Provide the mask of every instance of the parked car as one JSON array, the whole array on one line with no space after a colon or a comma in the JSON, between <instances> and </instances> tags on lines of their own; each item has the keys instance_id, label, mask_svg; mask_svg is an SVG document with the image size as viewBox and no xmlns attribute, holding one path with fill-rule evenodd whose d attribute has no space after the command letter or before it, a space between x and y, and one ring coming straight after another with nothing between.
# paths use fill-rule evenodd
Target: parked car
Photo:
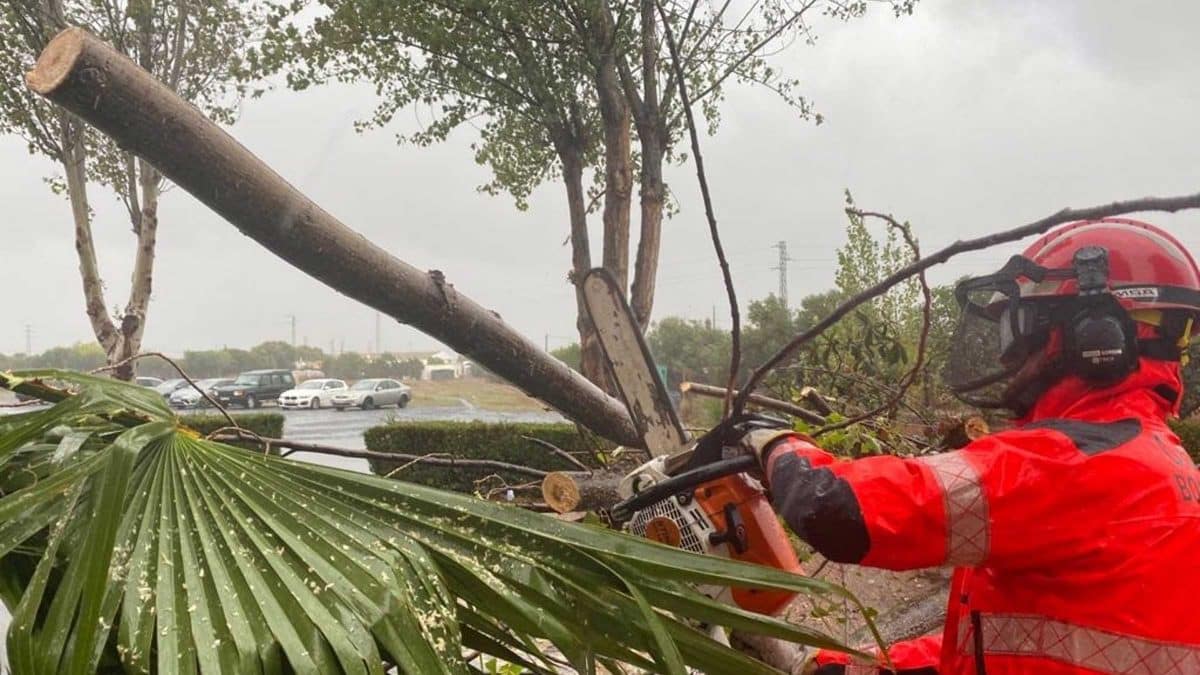
<instances>
[{"instance_id":1,"label":"parked car","mask_svg":"<svg viewBox=\"0 0 1200 675\"><path fill-rule=\"evenodd\" d=\"M256 408L268 401L276 401L283 392L295 387L295 381L291 371L278 369L248 371L240 374L231 384L218 386L213 389L219 402L224 406L242 406L248 408Z\"/></svg>"},{"instance_id":2,"label":"parked car","mask_svg":"<svg viewBox=\"0 0 1200 675\"><path fill-rule=\"evenodd\" d=\"M332 405L333 396L337 393L347 391L347 386L344 381L337 379L318 379L305 380L295 388L282 393L278 400L279 406L286 409L297 408L305 408L316 409L326 406Z\"/></svg>"},{"instance_id":3,"label":"parked car","mask_svg":"<svg viewBox=\"0 0 1200 675\"><path fill-rule=\"evenodd\" d=\"M154 388L163 383L163 380L159 378L150 376L139 376L134 379L137 385L149 388Z\"/></svg>"},{"instance_id":4,"label":"parked car","mask_svg":"<svg viewBox=\"0 0 1200 675\"><path fill-rule=\"evenodd\" d=\"M209 405L197 389L191 386L187 386L177 390L171 394L168 400L171 406L177 408L191 408ZM232 378L209 378L196 381L196 385L215 399L213 389L218 386L232 384L235 380Z\"/></svg>"},{"instance_id":5,"label":"parked car","mask_svg":"<svg viewBox=\"0 0 1200 675\"><path fill-rule=\"evenodd\" d=\"M335 393L332 398L332 406L339 411L349 407L358 407L365 410L388 405L395 405L399 408L404 408L411 399L411 388L393 379L380 378L360 380L344 391Z\"/></svg>"},{"instance_id":6,"label":"parked car","mask_svg":"<svg viewBox=\"0 0 1200 675\"><path fill-rule=\"evenodd\" d=\"M170 396L176 391L189 386L186 380L181 378L165 380L153 388L159 394L165 399L169 401Z\"/></svg>"}]
</instances>

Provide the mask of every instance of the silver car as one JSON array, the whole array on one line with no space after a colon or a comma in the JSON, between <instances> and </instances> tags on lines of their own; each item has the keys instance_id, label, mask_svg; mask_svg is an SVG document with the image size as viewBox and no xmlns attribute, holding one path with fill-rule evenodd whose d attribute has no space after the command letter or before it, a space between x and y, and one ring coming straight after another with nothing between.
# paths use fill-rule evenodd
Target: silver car
<instances>
[{"instance_id":1,"label":"silver car","mask_svg":"<svg viewBox=\"0 0 1200 675\"><path fill-rule=\"evenodd\" d=\"M365 410L388 405L395 405L399 408L405 407L411 399L411 388L393 379L383 378L373 378L358 381L345 391L336 392L332 398L332 406L339 411L349 407L358 407Z\"/></svg>"},{"instance_id":2,"label":"silver car","mask_svg":"<svg viewBox=\"0 0 1200 675\"><path fill-rule=\"evenodd\" d=\"M188 385L172 392L169 396L169 404L175 408L191 408L209 405L197 389ZM211 396L215 397L211 390L217 386L233 383L233 378L209 378L196 381L196 385Z\"/></svg>"}]
</instances>

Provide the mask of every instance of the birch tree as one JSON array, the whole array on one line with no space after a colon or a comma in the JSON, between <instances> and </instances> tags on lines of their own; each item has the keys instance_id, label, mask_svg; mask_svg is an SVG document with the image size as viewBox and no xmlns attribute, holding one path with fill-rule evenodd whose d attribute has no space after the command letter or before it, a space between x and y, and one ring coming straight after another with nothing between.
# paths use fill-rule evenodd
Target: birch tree
<instances>
[{"instance_id":1,"label":"birch tree","mask_svg":"<svg viewBox=\"0 0 1200 675\"><path fill-rule=\"evenodd\" d=\"M125 360L140 350L152 297L155 254L159 225L159 200L167 185L154 167L123 150L64 111L49 104L20 85L0 88L0 132L23 136L32 154L44 156L56 163L60 172L46 179L51 189L69 201L86 313L92 329L110 364ZM235 75L239 55L260 25L261 9L253 3L221 0L6 0L0 4L0 69L8 83L20 82L50 38L67 26L80 25L103 38L213 118L225 124L233 123L244 88ZM97 186L112 191L123 205L133 237L133 271L124 304L110 304L112 292L102 276L93 238L93 226L112 227L116 223L96 222L89 189ZM118 378L132 379L132 365L116 370Z\"/></svg>"}]
</instances>

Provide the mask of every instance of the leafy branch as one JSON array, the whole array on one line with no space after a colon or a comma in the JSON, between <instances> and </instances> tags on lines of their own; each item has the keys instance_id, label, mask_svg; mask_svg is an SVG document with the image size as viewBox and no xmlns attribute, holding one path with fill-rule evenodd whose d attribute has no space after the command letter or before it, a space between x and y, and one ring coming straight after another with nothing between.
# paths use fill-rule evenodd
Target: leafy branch
<instances>
[{"instance_id":1,"label":"leafy branch","mask_svg":"<svg viewBox=\"0 0 1200 675\"><path fill-rule=\"evenodd\" d=\"M1022 226L977 238L958 241L928 256L921 258L889 275L884 279L844 301L820 321L795 337L751 373L733 404L735 413L743 410L749 396L771 371L800 348L820 335L859 306L883 294L912 277L965 252L974 251L1044 233L1057 225L1080 220L1090 220L1143 211L1175 212L1200 208L1200 193L1164 198L1148 197L1083 208L1067 208Z\"/></svg>"},{"instance_id":2,"label":"leafy branch","mask_svg":"<svg viewBox=\"0 0 1200 675\"><path fill-rule=\"evenodd\" d=\"M923 370L925 364L927 343L932 320L932 311L933 297L926 278L925 270L921 270L916 274L923 298L922 311L922 322L912 367L901 378L890 398L875 408L836 423L830 424L815 431L813 435L817 436L867 420L872 419L885 412L894 411L902 402L907 393ZM901 233L915 260L920 261L920 252L919 245L908 223L901 224L890 214L848 208L848 211L861 217L874 217L883 220L892 228Z\"/></svg>"}]
</instances>

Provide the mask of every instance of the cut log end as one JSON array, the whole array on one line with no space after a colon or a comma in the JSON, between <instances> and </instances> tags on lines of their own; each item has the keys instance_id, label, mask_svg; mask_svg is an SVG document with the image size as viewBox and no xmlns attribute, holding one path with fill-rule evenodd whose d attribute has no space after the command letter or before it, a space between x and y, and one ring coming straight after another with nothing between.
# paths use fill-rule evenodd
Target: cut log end
<instances>
[{"instance_id":1,"label":"cut log end","mask_svg":"<svg viewBox=\"0 0 1200 675\"><path fill-rule=\"evenodd\" d=\"M573 511L580 505L581 497L579 487L571 476L561 472L552 472L544 478L541 487L545 502L556 512L562 514Z\"/></svg>"},{"instance_id":2,"label":"cut log end","mask_svg":"<svg viewBox=\"0 0 1200 675\"><path fill-rule=\"evenodd\" d=\"M48 95L58 88L71 72L83 50L88 34L83 28L71 27L60 32L50 41L38 58L33 69L26 73L26 85L40 95Z\"/></svg>"}]
</instances>

